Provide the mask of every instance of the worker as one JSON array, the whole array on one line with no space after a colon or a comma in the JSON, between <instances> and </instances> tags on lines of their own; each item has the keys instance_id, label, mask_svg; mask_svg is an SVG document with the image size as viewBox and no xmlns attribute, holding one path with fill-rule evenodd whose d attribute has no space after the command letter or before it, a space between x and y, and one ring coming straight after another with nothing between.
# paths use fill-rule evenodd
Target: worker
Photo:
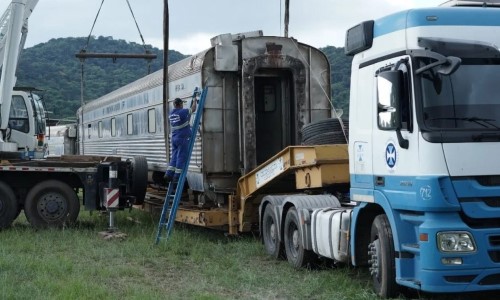
<instances>
[{"instance_id":1,"label":"worker","mask_svg":"<svg viewBox=\"0 0 500 300\"><path fill-rule=\"evenodd\" d=\"M172 153L169 165L164 176L165 182L178 181L188 158L189 153L189 139L191 135L190 120L191 114L195 112L197 107L197 103L196 99L193 99L193 103L189 109L183 109L183 100L177 97L174 101L174 108L169 115L169 120L171 128L171 145Z\"/></svg>"}]
</instances>

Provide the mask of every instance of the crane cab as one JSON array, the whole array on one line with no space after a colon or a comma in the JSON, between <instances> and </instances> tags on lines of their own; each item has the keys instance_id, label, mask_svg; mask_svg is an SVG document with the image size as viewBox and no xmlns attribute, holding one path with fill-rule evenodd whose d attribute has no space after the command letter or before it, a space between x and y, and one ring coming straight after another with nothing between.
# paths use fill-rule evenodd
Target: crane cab
<instances>
[{"instance_id":1,"label":"crane cab","mask_svg":"<svg viewBox=\"0 0 500 300\"><path fill-rule=\"evenodd\" d=\"M15 151L22 150L34 150L43 148L45 135L46 114L42 100L38 95L33 93L33 89L27 89L15 88L12 95L12 102L10 110L8 126L6 134L7 138L7 141L17 145Z\"/></svg>"}]
</instances>

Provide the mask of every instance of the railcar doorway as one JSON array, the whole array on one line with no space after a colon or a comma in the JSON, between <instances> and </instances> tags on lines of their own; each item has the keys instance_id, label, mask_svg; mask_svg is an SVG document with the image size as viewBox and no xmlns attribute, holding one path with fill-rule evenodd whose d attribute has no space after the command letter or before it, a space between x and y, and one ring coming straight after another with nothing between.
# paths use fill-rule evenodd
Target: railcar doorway
<instances>
[{"instance_id":1,"label":"railcar doorway","mask_svg":"<svg viewBox=\"0 0 500 300\"><path fill-rule=\"evenodd\" d=\"M293 92L292 72L284 71L278 73L274 72L271 74L259 75L255 77L254 87L255 103L256 155L257 164L261 164L286 147L295 143L296 132L295 125L295 102Z\"/></svg>"}]
</instances>

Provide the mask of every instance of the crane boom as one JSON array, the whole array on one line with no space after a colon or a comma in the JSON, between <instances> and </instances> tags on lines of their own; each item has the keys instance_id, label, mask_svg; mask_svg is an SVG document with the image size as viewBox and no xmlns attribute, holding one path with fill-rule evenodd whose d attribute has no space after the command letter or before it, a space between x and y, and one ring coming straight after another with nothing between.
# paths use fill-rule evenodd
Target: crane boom
<instances>
[{"instance_id":1,"label":"crane boom","mask_svg":"<svg viewBox=\"0 0 500 300\"><path fill-rule=\"evenodd\" d=\"M0 66L1 70L0 81L0 142L4 142L4 135L7 128L8 124L12 95L12 90L16 82L16 70L20 54L23 48L27 33L27 21L38 1L39 0L12 0L10 5L0 19Z\"/></svg>"}]
</instances>

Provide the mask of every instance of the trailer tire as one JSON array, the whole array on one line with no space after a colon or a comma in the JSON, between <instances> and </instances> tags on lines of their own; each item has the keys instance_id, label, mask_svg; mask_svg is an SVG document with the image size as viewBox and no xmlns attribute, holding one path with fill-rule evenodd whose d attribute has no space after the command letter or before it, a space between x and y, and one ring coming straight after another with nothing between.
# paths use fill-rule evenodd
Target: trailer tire
<instances>
[{"instance_id":1,"label":"trailer tire","mask_svg":"<svg viewBox=\"0 0 500 300\"><path fill-rule=\"evenodd\" d=\"M18 214L19 207L14 193L12 189L8 185L3 182L0 182L0 229L9 227L16 218Z\"/></svg>"},{"instance_id":2,"label":"trailer tire","mask_svg":"<svg viewBox=\"0 0 500 300\"><path fill-rule=\"evenodd\" d=\"M55 227L60 227L75 223L80 210L80 205L79 200L75 192L70 186L63 182L58 180L46 180L35 185L27 194L24 209L26 217L31 225L36 228Z\"/></svg>"},{"instance_id":3,"label":"trailer tire","mask_svg":"<svg viewBox=\"0 0 500 300\"><path fill-rule=\"evenodd\" d=\"M262 232L264 244L267 253L272 257L276 259L285 257L283 246L279 234L278 226L280 226L277 221L273 209L273 205L269 204L265 207L262 224Z\"/></svg>"},{"instance_id":4,"label":"trailer tire","mask_svg":"<svg viewBox=\"0 0 500 300\"><path fill-rule=\"evenodd\" d=\"M372 223L370 240L368 256L370 257L370 271L373 281L374 290L379 297L386 298L391 298L397 296L399 293L399 286L396 282L395 255L393 237L390 225L386 215L382 214L377 216Z\"/></svg>"},{"instance_id":5,"label":"trailer tire","mask_svg":"<svg viewBox=\"0 0 500 300\"><path fill-rule=\"evenodd\" d=\"M148 166L147 159L143 156L134 156L132 162L132 182L131 187L132 193L135 197L134 205L142 205L144 202L147 188L148 180Z\"/></svg>"},{"instance_id":6,"label":"trailer tire","mask_svg":"<svg viewBox=\"0 0 500 300\"><path fill-rule=\"evenodd\" d=\"M285 218L284 229L284 241L286 254L288 262L295 268L310 267L313 260L314 253L312 251L304 249L304 245L302 243L302 239L303 233L301 228L297 211L293 206L288 211Z\"/></svg>"}]
</instances>

